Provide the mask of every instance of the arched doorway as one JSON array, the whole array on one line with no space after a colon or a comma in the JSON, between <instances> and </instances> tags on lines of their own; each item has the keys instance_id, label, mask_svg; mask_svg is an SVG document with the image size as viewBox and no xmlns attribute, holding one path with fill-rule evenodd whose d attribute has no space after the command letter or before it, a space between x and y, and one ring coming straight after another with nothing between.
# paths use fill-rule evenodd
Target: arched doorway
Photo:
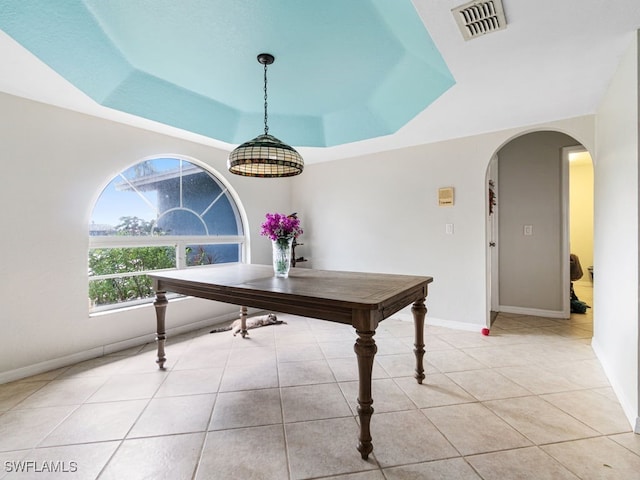
<instances>
[{"instance_id":1,"label":"arched doorway","mask_svg":"<svg viewBox=\"0 0 640 480\"><path fill-rule=\"evenodd\" d=\"M487 190L495 194L496 205L487 207L487 250L489 323L493 320L497 312L557 318L568 318L570 313L569 252L569 173L568 152L586 149L570 136L556 131L541 131L522 135L511 140L501 147L490 163L487 172Z\"/></svg>"}]
</instances>

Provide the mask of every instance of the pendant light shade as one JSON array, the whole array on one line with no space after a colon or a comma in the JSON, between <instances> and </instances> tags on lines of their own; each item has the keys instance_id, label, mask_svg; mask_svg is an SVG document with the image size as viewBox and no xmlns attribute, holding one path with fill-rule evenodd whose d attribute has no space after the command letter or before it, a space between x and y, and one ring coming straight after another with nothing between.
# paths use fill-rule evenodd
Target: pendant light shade
<instances>
[{"instance_id":1,"label":"pendant light shade","mask_svg":"<svg viewBox=\"0 0 640 480\"><path fill-rule=\"evenodd\" d=\"M228 168L231 173L245 176L262 177L285 177L298 175L303 171L304 165L303 159L295 149L269 134L262 134L257 137L242 144L232 151L228 160Z\"/></svg>"},{"instance_id":2,"label":"pendant light shade","mask_svg":"<svg viewBox=\"0 0 640 480\"><path fill-rule=\"evenodd\" d=\"M288 177L300 174L304 168L304 162L300 154L293 148L268 133L267 115L267 66L273 63L274 59L272 55L264 53L257 56L259 63L264 64L264 133L242 144L232 151L228 159L228 169L232 173L244 176L259 177Z\"/></svg>"}]
</instances>

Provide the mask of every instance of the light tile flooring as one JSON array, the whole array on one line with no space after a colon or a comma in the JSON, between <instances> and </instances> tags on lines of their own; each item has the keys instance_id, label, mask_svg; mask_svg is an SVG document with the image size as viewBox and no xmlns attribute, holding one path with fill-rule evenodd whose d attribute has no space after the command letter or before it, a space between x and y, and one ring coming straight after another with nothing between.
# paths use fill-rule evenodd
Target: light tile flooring
<instances>
[{"instance_id":1,"label":"light tile flooring","mask_svg":"<svg viewBox=\"0 0 640 480\"><path fill-rule=\"evenodd\" d=\"M413 378L413 328L409 317L398 315L381 323L375 336L379 348L374 367L372 432L375 452L364 462L356 450L358 428L356 412L357 372L351 327L281 314L288 324L252 330L249 339L202 331L169 340L167 371L155 369L155 350L152 344L0 386L0 478L165 479L304 479L313 478L353 480L448 479L640 479L640 435L634 435L591 349L592 311L564 320L500 314L489 335L427 326L426 380L419 386ZM591 302L588 288L576 290L581 299Z\"/></svg>"}]
</instances>

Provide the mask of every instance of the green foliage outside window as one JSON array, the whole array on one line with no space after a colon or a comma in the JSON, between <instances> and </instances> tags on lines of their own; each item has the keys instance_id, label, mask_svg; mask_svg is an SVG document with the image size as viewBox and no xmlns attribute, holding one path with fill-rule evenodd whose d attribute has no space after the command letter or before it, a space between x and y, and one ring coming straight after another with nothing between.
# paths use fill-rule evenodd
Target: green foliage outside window
<instances>
[{"instance_id":1,"label":"green foliage outside window","mask_svg":"<svg viewBox=\"0 0 640 480\"><path fill-rule=\"evenodd\" d=\"M186 262L187 266L206 265L217 263L220 263L216 255L208 252L206 248L202 246L198 246L195 250L190 246L186 246Z\"/></svg>"},{"instance_id":2,"label":"green foliage outside window","mask_svg":"<svg viewBox=\"0 0 640 480\"><path fill-rule=\"evenodd\" d=\"M175 248L168 246L146 246L140 247L98 248L89 251L89 275L94 276L121 274L175 268L176 264ZM153 297L155 293L153 289L153 282L147 275L142 274L131 276L125 276L89 281L89 298L94 306L99 306ZM154 234L161 235L153 221L145 221L136 217L120 217L121 223L115 227L117 235L145 236ZM188 246L186 250L186 266L205 265L216 263L220 260L203 246L192 247Z\"/></svg>"},{"instance_id":3,"label":"green foliage outside window","mask_svg":"<svg viewBox=\"0 0 640 480\"><path fill-rule=\"evenodd\" d=\"M115 228L117 236L143 236L155 234L163 234L159 229L155 228L155 220L146 221L136 216L125 216L120 218L120 223Z\"/></svg>"},{"instance_id":4,"label":"green foliage outside window","mask_svg":"<svg viewBox=\"0 0 640 480\"><path fill-rule=\"evenodd\" d=\"M89 268L90 276L107 275L171 268L176 267L175 248L164 246L148 246L144 247L120 248L101 248L89 250ZM97 306L145 298L153 296L152 281L147 275L136 275L98 280L89 282L89 297L92 303ZM137 217L120 217L121 223L115 227L117 235L141 236L162 233L154 230L154 222L141 219Z\"/></svg>"},{"instance_id":5,"label":"green foliage outside window","mask_svg":"<svg viewBox=\"0 0 640 480\"><path fill-rule=\"evenodd\" d=\"M89 251L89 267L91 275L103 275L170 268L175 268L176 263L175 256L175 248L163 246L151 246L147 247L98 249ZM127 276L93 281L89 283L89 297L96 306L150 297L154 295L152 287L152 280L146 275Z\"/></svg>"}]
</instances>

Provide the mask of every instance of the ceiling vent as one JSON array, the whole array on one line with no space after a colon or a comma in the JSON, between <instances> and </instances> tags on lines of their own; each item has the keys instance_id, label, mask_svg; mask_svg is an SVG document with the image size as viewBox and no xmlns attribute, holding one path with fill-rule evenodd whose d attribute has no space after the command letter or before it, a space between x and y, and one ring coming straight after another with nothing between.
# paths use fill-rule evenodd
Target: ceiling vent
<instances>
[{"instance_id":1,"label":"ceiling vent","mask_svg":"<svg viewBox=\"0 0 640 480\"><path fill-rule=\"evenodd\" d=\"M506 21L501 0L491 0L487 1L473 1L451 10L465 40L467 40L481 36L494 31L501 30L506 28Z\"/></svg>"}]
</instances>

